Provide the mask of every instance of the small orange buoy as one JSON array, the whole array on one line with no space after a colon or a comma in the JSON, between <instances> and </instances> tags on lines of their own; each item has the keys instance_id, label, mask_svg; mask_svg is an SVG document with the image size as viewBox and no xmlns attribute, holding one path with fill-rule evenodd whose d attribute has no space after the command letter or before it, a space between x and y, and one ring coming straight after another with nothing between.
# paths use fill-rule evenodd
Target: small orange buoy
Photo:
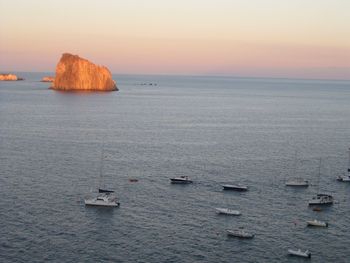
<instances>
[{"instance_id":1,"label":"small orange buoy","mask_svg":"<svg viewBox=\"0 0 350 263\"><path fill-rule=\"evenodd\" d=\"M314 209L313 207L313 211L316 211L319 212L323 210L319 207L315 207Z\"/></svg>"}]
</instances>

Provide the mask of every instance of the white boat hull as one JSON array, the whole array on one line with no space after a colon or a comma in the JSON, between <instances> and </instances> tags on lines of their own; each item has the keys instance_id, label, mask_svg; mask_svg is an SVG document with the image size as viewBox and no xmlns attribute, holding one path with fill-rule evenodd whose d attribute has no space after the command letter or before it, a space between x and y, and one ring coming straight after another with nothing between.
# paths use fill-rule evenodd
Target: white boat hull
<instances>
[{"instance_id":1,"label":"white boat hull","mask_svg":"<svg viewBox=\"0 0 350 263\"><path fill-rule=\"evenodd\" d=\"M228 215L232 215L237 216L241 215L240 211L236 210L234 210L226 208L216 208L217 213L219 214Z\"/></svg>"},{"instance_id":2,"label":"white boat hull","mask_svg":"<svg viewBox=\"0 0 350 263\"><path fill-rule=\"evenodd\" d=\"M109 207L117 207L121 204L117 201L117 199L114 195L104 194L99 194L97 197L93 198L88 198L84 200L86 206L92 206Z\"/></svg>"},{"instance_id":3,"label":"white boat hull","mask_svg":"<svg viewBox=\"0 0 350 263\"><path fill-rule=\"evenodd\" d=\"M316 220L311 220L313 221L307 221L307 225L309 226L322 227L328 227L328 223Z\"/></svg>"},{"instance_id":4,"label":"white boat hull","mask_svg":"<svg viewBox=\"0 0 350 263\"><path fill-rule=\"evenodd\" d=\"M112 207L118 207L120 204L117 202L107 202L92 200L87 199L86 201L85 199L85 205L88 206L95 206Z\"/></svg>"},{"instance_id":5,"label":"white boat hull","mask_svg":"<svg viewBox=\"0 0 350 263\"><path fill-rule=\"evenodd\" d=\"M227 230L227 235L230 236L239 238L250 239L254 238L255 235L250 233L245 232L241 230Z\"/></svg>"},{"instance_id":6,"label":"white boat hull","mask_svg":"<svg viewBox=\"0 0 350 263\"><path fill-rule=\"evenodd\" d=\"M296 250L288 249L288 251L289 255L296 256L300 257L311 258L311 253L308 251L302 251L299 249L300 250Z\"/></svg>"}]
</instances>

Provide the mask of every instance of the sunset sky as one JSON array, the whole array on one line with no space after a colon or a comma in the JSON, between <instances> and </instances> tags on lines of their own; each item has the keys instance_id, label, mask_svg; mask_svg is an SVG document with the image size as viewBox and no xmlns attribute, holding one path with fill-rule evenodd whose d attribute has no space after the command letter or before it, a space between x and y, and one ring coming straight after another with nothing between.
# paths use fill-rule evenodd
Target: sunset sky
<instances>
[{"instance_id":1,"label":"sunset sky","mask_svg":"<svg viewBox=\"0 0 350 263\"><path fill-rule=\"evenodd\" d=\"M206 0L151 0L147 1L125 0L31 0L0 0L0 72L23 71L53 71L62 53L69 52L106 66L114 73L149 74L200 74L266 77L314 78L333 79L350 79L350 0Z\"/></svg>"}]
</instances>

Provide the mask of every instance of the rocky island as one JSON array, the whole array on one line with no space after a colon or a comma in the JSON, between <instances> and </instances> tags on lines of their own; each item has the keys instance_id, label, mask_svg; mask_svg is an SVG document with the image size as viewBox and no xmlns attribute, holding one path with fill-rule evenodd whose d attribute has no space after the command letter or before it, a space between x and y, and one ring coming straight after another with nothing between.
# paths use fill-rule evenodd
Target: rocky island
<instances>
[{"instance_id":1,"label":"rocky island","mask_svg":"<svg viewBox=\"0 0 350 263\"><path fill-rule=\"evenodd\" d=\"M51 88L56 90L73 91L113 91L118 90L115 82L112 78L110 71L105 67L96 65L89 61L76 55L73 55L68 53L64 53L56 67L56 75L54 79L53 84Z\"/></svg>"},{"instance_id":2,"label":"rocky island","mask_svg":"<svg viewBox=\"0 0 350 263\"><path fill-rule=\"evenodd\" d=\"M23 80L23 78L20 78L13 74L0 74L0 81L12 81Z\"/></svg>"}]
</instances>

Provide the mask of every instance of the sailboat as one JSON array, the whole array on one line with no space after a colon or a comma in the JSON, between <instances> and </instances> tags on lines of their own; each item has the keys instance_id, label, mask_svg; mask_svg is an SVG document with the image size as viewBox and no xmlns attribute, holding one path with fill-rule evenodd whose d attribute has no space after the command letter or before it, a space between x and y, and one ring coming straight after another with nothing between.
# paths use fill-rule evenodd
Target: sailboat
<instances>
[{"instance_id":1,"label":"sailboat","mask_svg":"<svg viewBox=\"0 0 350 263\"><path fill-rule=\"evenodd\" d=\"M319 169L318 190L318 194L315 196L310 200L309 201L309 205L329 205L333 204L333 196L332 196L328 194L319 193L320 178L321 172L321 160L320 158Z\"/></svg>"},{"instance_id":2,"label":"sailboat","mask_svg":"<svg viewBox=\"0 0 350 263\"><path fill-rule=\"evenodd\" d=\"M308 187L309 185L309 181L302 178L294 178L296 179L291 179L286 182L285 184L286 186L297 187ZM295 152L294 169L294 177L296 173L296 165L297 161L296 154Z\"/></svg>"},{"instance_id":3,"label":"sailboat","mask_svg":"<svg viewBox=\"0 0 350 263\"><path fill-rule=\"evenodd\" d=\"M102 146L101 156L100 177L100 183L99 181L100 186L98 189L98 193L96 197L83 199L86 206L93 206L112 207L117 207L121 204L118 201L117 197L115 195L113 190L110 190L102 188L101 187L103 164L103 155L104 151Z\"/></svg>"},{"instance_id":4,"label":"sailboat","mask_svg":"<svg viewBox=\"0 0 350 263\"><path fill-rule=\"evenodd\" d=\"M339 181L344 182L350 182L350 147L348 150L349 155L348 164L347 174L342 175L344 176L340 176L336 179Z\"/></svg>"}]
</instances>

